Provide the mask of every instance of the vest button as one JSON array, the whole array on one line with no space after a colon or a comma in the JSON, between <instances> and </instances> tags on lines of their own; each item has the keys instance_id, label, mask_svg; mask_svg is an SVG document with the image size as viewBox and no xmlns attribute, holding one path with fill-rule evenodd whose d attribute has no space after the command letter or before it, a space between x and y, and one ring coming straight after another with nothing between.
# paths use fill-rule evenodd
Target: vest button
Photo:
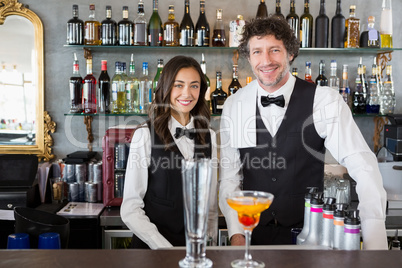
<instances>
[{"instance_id":1,"label":"vest button","mask_svg":"<svg viewBox=\"0 0 402 268\"><path fill-rule=\"evenodd\" d=\"M273 182L277 181L277 179L273 177L272 180Z\"/></svg>"}]
</instances>

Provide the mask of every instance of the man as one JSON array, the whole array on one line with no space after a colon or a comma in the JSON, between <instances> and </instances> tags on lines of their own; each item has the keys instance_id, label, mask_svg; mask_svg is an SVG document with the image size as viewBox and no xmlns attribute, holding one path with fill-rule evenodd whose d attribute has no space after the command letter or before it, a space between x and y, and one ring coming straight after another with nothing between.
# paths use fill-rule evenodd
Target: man
<instances>
[{"instance_id":1,"label":"man","mask_svg":"<svg viewBox=\"0 0 402 268\"><path fill-rule=\"evenodd\" d=\"M350 110L338 92L328 87L319 87L290 75L290 65L298 54L299 44L285 20L272 17L250 21L244 28L243 39L239 49L241 54L248 59L256 79L226 100L221 121L221 160L219 204L227 223L232 245L244 245L243 229L238 221L236 212L227 205L225 198L227 194L240 189L265 191L273 193L275 197L271 207L261 214L260 224L253 231L252 244L291 244L290 228L302 227L304 211L304 195L307 187L314 186L323 189L324 164L325 149L328 149L338 162L347 168L349 174L357 183L356 191L359 197L359 206L364 245L364 249L387 249L387 243L385 227L385 210L386 196L375 155L371 152L354 121Z\"/></svg>"}]
</instances>

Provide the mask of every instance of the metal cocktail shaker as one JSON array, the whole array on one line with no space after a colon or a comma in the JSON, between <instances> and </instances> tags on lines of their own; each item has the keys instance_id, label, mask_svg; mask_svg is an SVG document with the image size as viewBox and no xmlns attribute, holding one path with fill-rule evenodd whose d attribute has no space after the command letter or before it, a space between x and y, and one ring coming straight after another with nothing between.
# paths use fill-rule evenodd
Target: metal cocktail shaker
<instances>
[{"instance_id":1,"label":"metal cocktail shaker","mask_svg":"<svg viewBox=\"0 0 402 268\"><path fill-rule=\"evenodd\" d=\"M334 206L336 199L334 198L331 197L327 198L323 207L323 235L321 245L326 246L332 248L333 246L334 225L334 218L335 204Z\"/></svg>"},{"instance_id":2,"label":"metal cocktail shaker","mask_svg":"<svg viewBox=\"0 0 402 268\"><path fill-rule=\"evenodd\" d=\"M309 233L303 245L320 245L322 239L323 233L322 234L323 228L323 216L322 218L323 210L323 205L324 203L322 198L324 193L320 192L315 195L311 200L311 213L309 229Z\"/></svg>"},{"instance_id":3,"label":"metal cocktail shaker","mask_svg":"<svg viewBox=\"0 0 402 268\"><path fill-rule=\"evenodd\" d=\"M305 201L304 218L304 222L302 231L297 237L296 244L299 245L303 243L308 235L309 231L310 218L311 214L311 205L310 203L313 196L318 190L318 188L316 187L310 187L306 188L310 190L305 195Z\"/></svg>"},{"instance_id":4,"label":"metal cocktail shaker","mask_svg":"<svg viewBox=\"0 0 402 268\"><path fill-rule=\"evenodd\" d=\"M339 250L343 248L344 240L344 224L345 210L346 210L348 206L347 204L337 203L336 205L335 203L336 209L334 213L334 222L333 220L334 226L333 245L333 249L337 249Z\"/></svg>"},{"instance_id":5,"label":"metal cocktail shaker","mask_svg":"<svg viewBox=\"0 0 402 268\"><path fill-rule=\"evenodd\" d=\"M348 250L360 250L360 225L359 210L352 210L348 213L350 214L345 218L344 223L344 247L341 249Z\"/></svg>"}]
</instances>

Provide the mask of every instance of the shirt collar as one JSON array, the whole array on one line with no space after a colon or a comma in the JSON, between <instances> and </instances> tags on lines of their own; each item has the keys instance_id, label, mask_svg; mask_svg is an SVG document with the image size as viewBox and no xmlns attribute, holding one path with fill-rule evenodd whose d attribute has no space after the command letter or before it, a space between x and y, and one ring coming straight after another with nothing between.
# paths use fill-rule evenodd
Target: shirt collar
<instances>
[{"instance_id":1,"label":"shirt collar","mask_svg":"<svg viewBox=\"0 0 402 268\"><path fill-rule=\"evenodd\" d=\"M293 75L289 75L289 77L286 83L280 88L274 92L273 93L269 93L262 88L259 83L257 83L258 87L257 93L258 99L258 100L263 96L276 97L280 95L283 95L285 100L285 107L287 107L290 100L291 95L293 91L296 79ZM259 100L258 103L260 103Z\"/></svg>"},{"instance_id":2,"label":"shirt collar","mask_svg":"<svg viewBox=\"0 0 402 268\"><path fill-rule=\"evenodd\" d=\"M174 136L177 127L181 128L185 127L183 128L189 129L194 128L194 121L193 117L190 117L190 122L185 126L181 125L173 116L171 116L168 125L169 129L173 136Z\"/></svg>"}]
</instances>

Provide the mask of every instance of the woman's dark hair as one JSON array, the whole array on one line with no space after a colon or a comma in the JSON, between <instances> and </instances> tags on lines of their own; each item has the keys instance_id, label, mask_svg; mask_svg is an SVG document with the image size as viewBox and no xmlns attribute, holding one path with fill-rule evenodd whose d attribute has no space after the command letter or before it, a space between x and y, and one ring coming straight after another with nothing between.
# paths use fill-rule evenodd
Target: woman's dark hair
<instances>
[{"instance_id":1,"label":"woman's dark hair","mask_svg":"<svg viewBox=\"0 0 402 268\"><path fill-rule=\"evenodd\" d=\"M239 49L240 54L248 59L250 55L249 45L249 41L252 37L257 36L261 37L269 35L273 35L278 40L282 41L289 55L293 55L293 58L290 62L291 65L297 56L298 56L300 45L288 23L285 19L270 15L269 17L265 18L261 18L253 19L244 25L242 38L241 42L238 49Z\"/></svg>"},{"instance_id":2,"label":"woman's dark hair","mask_svg":"<svg viewBox=\"0 0 402 268\"><path fill-rule=\"evenodd\" d=\"M201 82L199 98L194 108L190 111L190 115L194 118L194 125L197 132L198 141L203 145L206 143L206 133L209 132L210 112L204 97L207 90L207 82L199 64L194 58L178 55L169 60L163 68L155 93L155 97L149 108L148 112L150 123L154 128L155 132L164 144L166 149L169 149L173 143L173 139L169 129L168 124L171 114L170 97L177 73L184 68L194 68L199 74Z\"/></svg>"}]
</instances>

